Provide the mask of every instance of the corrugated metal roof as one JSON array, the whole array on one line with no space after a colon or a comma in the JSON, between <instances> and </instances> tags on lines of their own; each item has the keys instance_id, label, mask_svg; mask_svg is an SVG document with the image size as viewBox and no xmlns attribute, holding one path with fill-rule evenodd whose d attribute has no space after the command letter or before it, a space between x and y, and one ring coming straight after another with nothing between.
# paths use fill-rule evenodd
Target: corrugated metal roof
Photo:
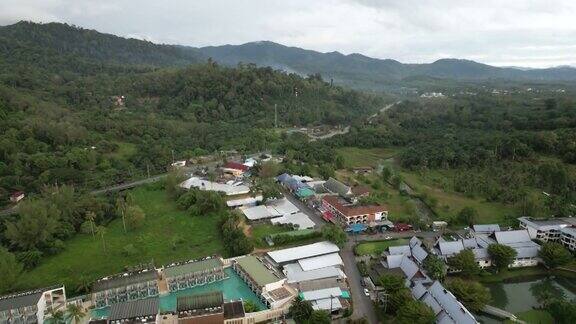
<instances>
[{"instance_id":1,"label":"corrugated metal roof","mask_svg":"<svg viewBox=\"0 0 576 324\"><path fill-rule=\"evenodd\" d=\"M495 232L494 235L496 240L499 244L516 243L520 242L531 241L531 239L527 230L515 230L513 231L507 231Z\"/></svg>"},{"instance_id":2,"label":"corrugated metal roof","mask_svg":"<svg viewBox=\"0 0 576 324\"><path fill-rule=\"evenodd\" d=\"M442 255L445 256L450 256L459 253L462 249L463 251L464 247L463 243L459 240L458 241L440 242L438 243L439 249Z\"/></svg>"},{"instance_id":3,"label":"corrugated metal roof","mask_svg":"<svg viewBox=\"0 0 576 324\"><path fill-rule=\"evenodd\" d=\"M195 261L173 266L168 267L163 270L163 272L167 278L180 276L213 269L218 268L223 266L222 261L218 258L209 258L211 259L201 260Z\"/></svg>"},{"instance_id":4,"label":"corrugated metal roof","mask_svg":"<svg viewBox=\"0 0 576 324\"><path fill-rule=\"evenodd\" d=\"M478 233L491 233L500 231L500 226L497 224L482 224L478 225L473 225L473 230Z\"/></svg>"},{"instance_id":5,"label":"corrugated metal roof","mask_svg":"<svg viewBox=\"0 0 576 324\"><path fill-rule=\"evenodd\" d=\"M418 262L422 263L424 260L428 255L428 253L420 246L418 245L412 248L412 255Z\"/></svg>"},{"instance_id":6,"label":"corrugated metal roof","mask_svg":"<svg viewBox=\"0 0 576 324\"><path fill-rule=\"evenodd\" d=\"M39 300L44 292L60 288L64 288L61 286L53 286L29 291L0 296L0 311L15 309L22 307L36 305Z\"/></svg>"},{"instance_id":7,"label":"corrugated metal roof","mask_svg":"<svg viewBox=\"0 0 576 324\"><path fill-rule=\"evenodd\" d=\"M411 237L411 238L409 242L409 245L410 247L421 246L422 244L421 240L419 239L415 236Z\"/></svg>"},{"instance_id":8,"label":"corrugated metal roof","mask_svg":"<svg viewBox=\"0 0 576 324\"><path fill-rule=\"evenodd\" d=\"M331 253L338 252L339 250L338 246L328 241L324 241L315 243L291 248L268 252L268 256L277 263L283 263L293 261L300 259L312 257Z\"/></svg>"},{"instance_id":9,"label":"corrugated metal roof","mask_svg":"<svg viewBox=\"0 0 576 324\"><path fill-rule=\"evenodd\" d=\"M411 250L409 245L402 245L400 246L392 246L388 248L389 254L392 255L403 255L403 254L407 255L411 255Z\"/></svg>"},{"instance_id":10,"label":"corrugated metal roof","mask_svg":"<svg viewBox=\"0 0 576 324\"><path fill-rule=\"evenodd\" d=\"M343 261L338 253L331 253L333 254L328 254L316 257L309 258L297 260L299 264L304 271L308 271L337 265L343 265Z\"/></svg>"},{"instance_id":11,"label":"corrugated metal roof","mask_svg":"<svg viewBox=\"0 0 576 324\"><path fill-rule=\"evenodd\" d=\"M269 218L273 217L272 213L270 211L266 206L261 205L259 206L250 207L248 208L242 209L242 213L246 216L247 219L252 220L257 220Z\"/></svg>"},{"instance_id":12,"label":"corrugated metal roof","mask_svg":"<svg viewBox=\"0 0 576 324\"><path fill-rule=\"evenodd\" d=\"M324 186L327 190L331 192L336 193L342 196L346 196L350 195L351 191L350 187L333 178L329 178L324 184Z\"/></svg>"},{"instance_id":13,"label":"corrugated metal roof","mask_svg":"<svg viewBox=\"0 0 576 324\"><path fill-rule=\"evenodd\" d=\"M143 270L139 272L135 272L118 275L107 279L102 279L94 283L93 286L92 292L96 292L108 290L110 289L124 287L156 280L157 278L157 274L155 269L151 269L147 270Z\"/></svg>"},{"instance_id":14,"label":"corrugated metal roof","mask_svg":"<svg viewBox=\"0 0 576 324\"><path fill-rule=\"evenodd\" d=\"M434 298L446 313L457 323L462 324L476 324L477 322L473 315L457 300L455 296L443 287L439 281L435 281L429 289L429 292Z\"/></svg>"},{"instance_id":15,"label":"corrugated metal roof","mask_svg":"<svg viewBox=\"0 0 576 324\"><path fill-rule=\"evenodd\" d=\"M257 257L251 255L249 256L243 257L236 260L236 261L241 268L261 287L274 282L281 280L281 278L279 278L275 275L265 266L262 263Z\"/></svg>"},{"instance_id":16,"label":"corrugated metal roof","mask_svg":"<svg viewBox=\"0 0 576 324\"><path fill-rule=\"evenodd\" d=\"M337 310L342 308L342 305L339 299L340 298L327 298L325 299L321 299L313 301L312 302L312 308L315 310L326 310L328 311L333 310L331 311Z\"/></svg>"},{"instance_id":17,"label":"corrugated metal roof","mask_svg":"<svg viewBox=\"0 0 576 324\"><path fill-rule=\"evenodd\" d=\"M338 297L342 295L342 290L338 287L331 287L333 288L328 288L322 289L303 292L301 294L304 300L315 300L324 299L332 297Z\"/></svg>"},{"instance_id":18,"label":"corrugated metal roof","mask_svg":"<svg viewBox=\"0 0 576 324\"><path fill-rule=\"evenodd\" d=\"M279 217L270 219L273 224L293 224L298 226L298 229L307 229L314 228L315 224L306 214L299 212L298 213Z\"/></svg>"},{"instance_id":19,"label":"corrugated metal roof","mask_svg":"<svg viewBox=\"0 0 576 324\"><path fill-rule=\"evenodd\" d=\"M159 308L159 297L153 297L144 299L120 303L112 304L110 308L110 313L109 320L112 321L126 319L130 319L138 317L154 316L158 314Z\"/></svg>"},{"instance_id":20,"label":"corrugated metal roof","mask_svg":"<svg viewBox=\"0 0 576 324\"><path fill-rule=\"evenodd\" d=\"M321 279L328 278L332 278L336 277L340 279L347 278L343 271L337 267L328 267L307 271L302 271L298 263L285 265L284 268L286 274L288 283L293 283L302 282Z\"/></svg>"},{"instance_id":21,"label":"corrugated metal roof","mask_svg":"<svg viewBox=\"0 0 576 324\"><path fill-rule=\"evenodd\" d=\"M279 199L271 200L266 203L266 206L271 214L275 216L279 216L288 215L296 213L300 211L297 206L296 206L286 198L281 198Z\"/></svg>"}]
</instances>

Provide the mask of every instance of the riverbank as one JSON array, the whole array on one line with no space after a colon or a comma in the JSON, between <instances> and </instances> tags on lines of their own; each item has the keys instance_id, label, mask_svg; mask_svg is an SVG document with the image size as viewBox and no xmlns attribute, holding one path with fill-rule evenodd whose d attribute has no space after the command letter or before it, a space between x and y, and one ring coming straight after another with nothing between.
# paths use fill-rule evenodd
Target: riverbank
<instances>
[{"instance_id":1,"label":"riverbank","mask_svg":"<svg viewBox=\"0 0 576 324\"><path fill-rule=\"evenodd\" d=\"M472 277L472 279L485 284L492 283L523 281L533 277L550 276L557 276L569 279L576 280L576 273L564 270L556 269L549 269L542 266L538 266L536 267L531 267L515 269L511 269L497 273L494 273L486 271L480 275ZM454 277L462 277L458 274L455 274Z\"/></svg>"}]
</instances>

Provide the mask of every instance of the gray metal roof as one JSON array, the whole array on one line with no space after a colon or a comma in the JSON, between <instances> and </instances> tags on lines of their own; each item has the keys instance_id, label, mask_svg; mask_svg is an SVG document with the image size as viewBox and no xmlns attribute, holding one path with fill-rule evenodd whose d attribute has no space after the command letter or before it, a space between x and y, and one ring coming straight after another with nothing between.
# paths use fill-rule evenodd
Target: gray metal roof
<instances>
[{"instance_id":1,"label":"gray metal roof","mask_svg":"<svg viewBox=\"0 0 576 324\"><path fill-rule=\"evenodd\" d=\"M112 304L110 308L110 315L109 320L112 321L126 319L130 319L138 317L142 317L153 316L157 315L159 311L159 298L157 297L143 299L120 303Z\"/></svg>"},{"instance_id":2,"label":"gray metal roof","mask_svg":"<svg viewBox=\"0 0 576 324\"><path fill-rule=\"evenodd\" d=\"M475 249L472 249L473 254L474 252L475 259L479 260L483 260L491 258L490 257L486 248L479 248Z\"/></svg>"},{"instance_id":3,"label":"gray metal roof","mask_svg":"<svg viewBox=\"0 0 576 324\"><path fill-rule=\"evenodd\" d=\"M561 228L561 232L572 236L576 237L576 228L574 227L567 227L562 229Z\"/></svg>"},{"instance_id":4,"label":"gray metal roof","mask_svg":"<svg viewBox=\"0 0 576 324\"><path fill-rule=\"evenodd\" d=\"M458 253L465 248L462 242L463 241L458 240L459 241L440 242L438 243L438 247L440 251L440 253L444 256L450 256Z\"/></svg>"},{"instance_id":5,"label":"gray metal roof","mask_svg":"<svg viewBox=\"0 0 576 324\"><path fill-rule=\"evenodd\" d=\"M143 270L139 272L135 272L117 275L113 277L109 278L105 278L101 279L93 284L92 292L96 292L103 291L116 288L124 287L137 284L152 281L157 279L156 270L152 269L150 270Z\"/></svg>"},{"instance_id":6,"label":"gray metal roof","mask_svg":"<svg viewBox=\"0 0 576 324\"><path fill-rule=\"evenodd\" d=\"M530 235L529 234L527 230L516 230L512 231L507 231L495 232L494 235L496 240L498 244L516 243L520 242L531 241Z\"/></svg>"},{"instance_id":7,"label":"gray metal roof","mask_svg":"<svg viewBox=\"0 0 576 324\"><path fill-rule=\"evenodd\" d=\"M413 248L413 247L417 246L421 246L422 244L421 240L419 239L415 236L414 236L410 239L409 244L409 246Z\"/></svg>"},{"instance_id":8,"label":"gray metal roof","mask_svg":"<svg viewBox=\"0 0 576 324\"><path fill-rule=\"evenodd\" d=\"M540 230L550 230L554 229L558 230L569 225L564 219L535 219L528 217L521 217L517 219L527 226Z\"/></svg>"},{"instance_id":9,"label":"gray metal roof","mask_svg":"<svg viewBox=\"0 0 576 324\"><path fill-rule=\"evenodd\" d=\"M196 273L214 269L222 267L223 265L222 261L219 258L214 257L207 259L194 261L177 265L166 267L163 271L166 277L178 277L183 275Z\"/></svg>"},{"instance_id":10,"label":"gray metal roof","mask_svg":"<svg viewBox=\"0 0 576 324\"><path fill-rule=\"evenodd\" d=\"M478 225L473 225L473 228L474 232L481 233L490 233L497 232L501 230L499 225L497 224L482 224Z\"/></svg>"},{"instance_id":11,"label":"gray metal roof","mask_svg":"<svg viewBox=\"0 0 576 324\"><path fill-rule=\"evenodd\" d=\"M412 256L421 264L428 255L428 253L420 246L416 246L412 248Z\"/></svg>"},{"instance_id":12,"label":"gray metal roof","mask_svg":"<svg viewBox=\"0 0 576 324\"><path fill-rule=\"evenodd\" d=\"M341 182L333 178L329 178L324 184L323 186L328 190L331 192L336 193L342 196L346 196L350 195L352 189Z\"/></svg>"},{"instance_id":13,"label":"gray metal roof","mask_svg":"<svg viewBox=\"0 0 576 324\"><path fill-rule=\"evenodd\" d=\"M472 314L458 301L454 295L443 287L439 281L436 281L428 290L429 292L446 313L457 323L462 324L474 324L478 323Z\"/></svg>"},{"instance_id":14,"label":"gray metal roof","mask_svg":"<svg viewBox=\"0 0 576 324\"><path fill-rule=\"evenodd\" d=\"M15 309L28 306L36 305L45 290L44 288L36 290L19 293L3 296L0 297L0 311Z\"/></svg>"},{"instance_id":15,"label":"gray metal roof","mask_svg":"<svg viewBox=\"0 0 576 324\"><path fill-rule=\"evenodd\" d=\"M411 250L409 245L403 245L399 246L393 246L389 247L389 254L392 255L400 255L402 254L411 255Z\"/></svg>"}]
</instances>

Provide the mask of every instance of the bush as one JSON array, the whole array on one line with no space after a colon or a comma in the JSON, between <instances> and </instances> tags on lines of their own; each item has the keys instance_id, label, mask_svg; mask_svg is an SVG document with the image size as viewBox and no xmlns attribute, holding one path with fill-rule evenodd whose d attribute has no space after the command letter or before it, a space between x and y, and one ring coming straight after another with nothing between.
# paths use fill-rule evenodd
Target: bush
<instances>
[{"instance_id":1,"label":"bush","mask_svg":"<svg viewBox=\"0 0 576 324\"><path fill-rule=\"evenodd\" d=\"M314 239L322 236L323 235L319 232L313 232L303 235L297 235L279 234L273 237L273 241L275 245L284 245L296 242Z\"/></svg>"},{"instance_id":2,"label":"bush","mask_svg":"<svg viewBox=\"0 0 576 324\"><path fill-rule=\"evenodd\" d=\"M122 254L125 256L132 256L138 254L138 251L136 247L132 244L127 244L129 245L125 245L122 250Z\"/></svg>"},{"instance_id":3,"label":"bush","mask_svg":"<svg viewBox=\"0 0 576 324\"><path fill-rule=\"evenodd\" d=\"M45 251L46 251L46 253L50 255L54 255L59 253L65 249L65 244L62 240L56 239L52 241L51 241Z\"/></svg>"},{"instance_id":4,"label":"bush","mask_svg":"<svg viewBox=\"0 0 576 324\"><path fill-rule=\"evenodd\" d=\"M16 254L16 257L19 263L23 265L25 269L29 270L37 266L40 262L43 253L38 250L30 250L28 251L20 252Z\"/></svg>"}]
</instances>

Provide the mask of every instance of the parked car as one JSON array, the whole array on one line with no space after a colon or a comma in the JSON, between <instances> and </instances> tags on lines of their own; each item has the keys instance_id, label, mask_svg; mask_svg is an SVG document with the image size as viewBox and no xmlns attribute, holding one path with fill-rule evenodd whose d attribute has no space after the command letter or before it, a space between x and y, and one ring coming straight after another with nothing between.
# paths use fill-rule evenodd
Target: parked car
<instances>
[{"instance_id":1,"label":"parked car","mask_svg":"<svg viewBox=\"0 0 576 324\"><path fill-rule=\"evenodd\" d=\"M364 294L368 297L370 297L370 294L368 289L366 288L364 288Z\"/></svg>"}]
</instances>

